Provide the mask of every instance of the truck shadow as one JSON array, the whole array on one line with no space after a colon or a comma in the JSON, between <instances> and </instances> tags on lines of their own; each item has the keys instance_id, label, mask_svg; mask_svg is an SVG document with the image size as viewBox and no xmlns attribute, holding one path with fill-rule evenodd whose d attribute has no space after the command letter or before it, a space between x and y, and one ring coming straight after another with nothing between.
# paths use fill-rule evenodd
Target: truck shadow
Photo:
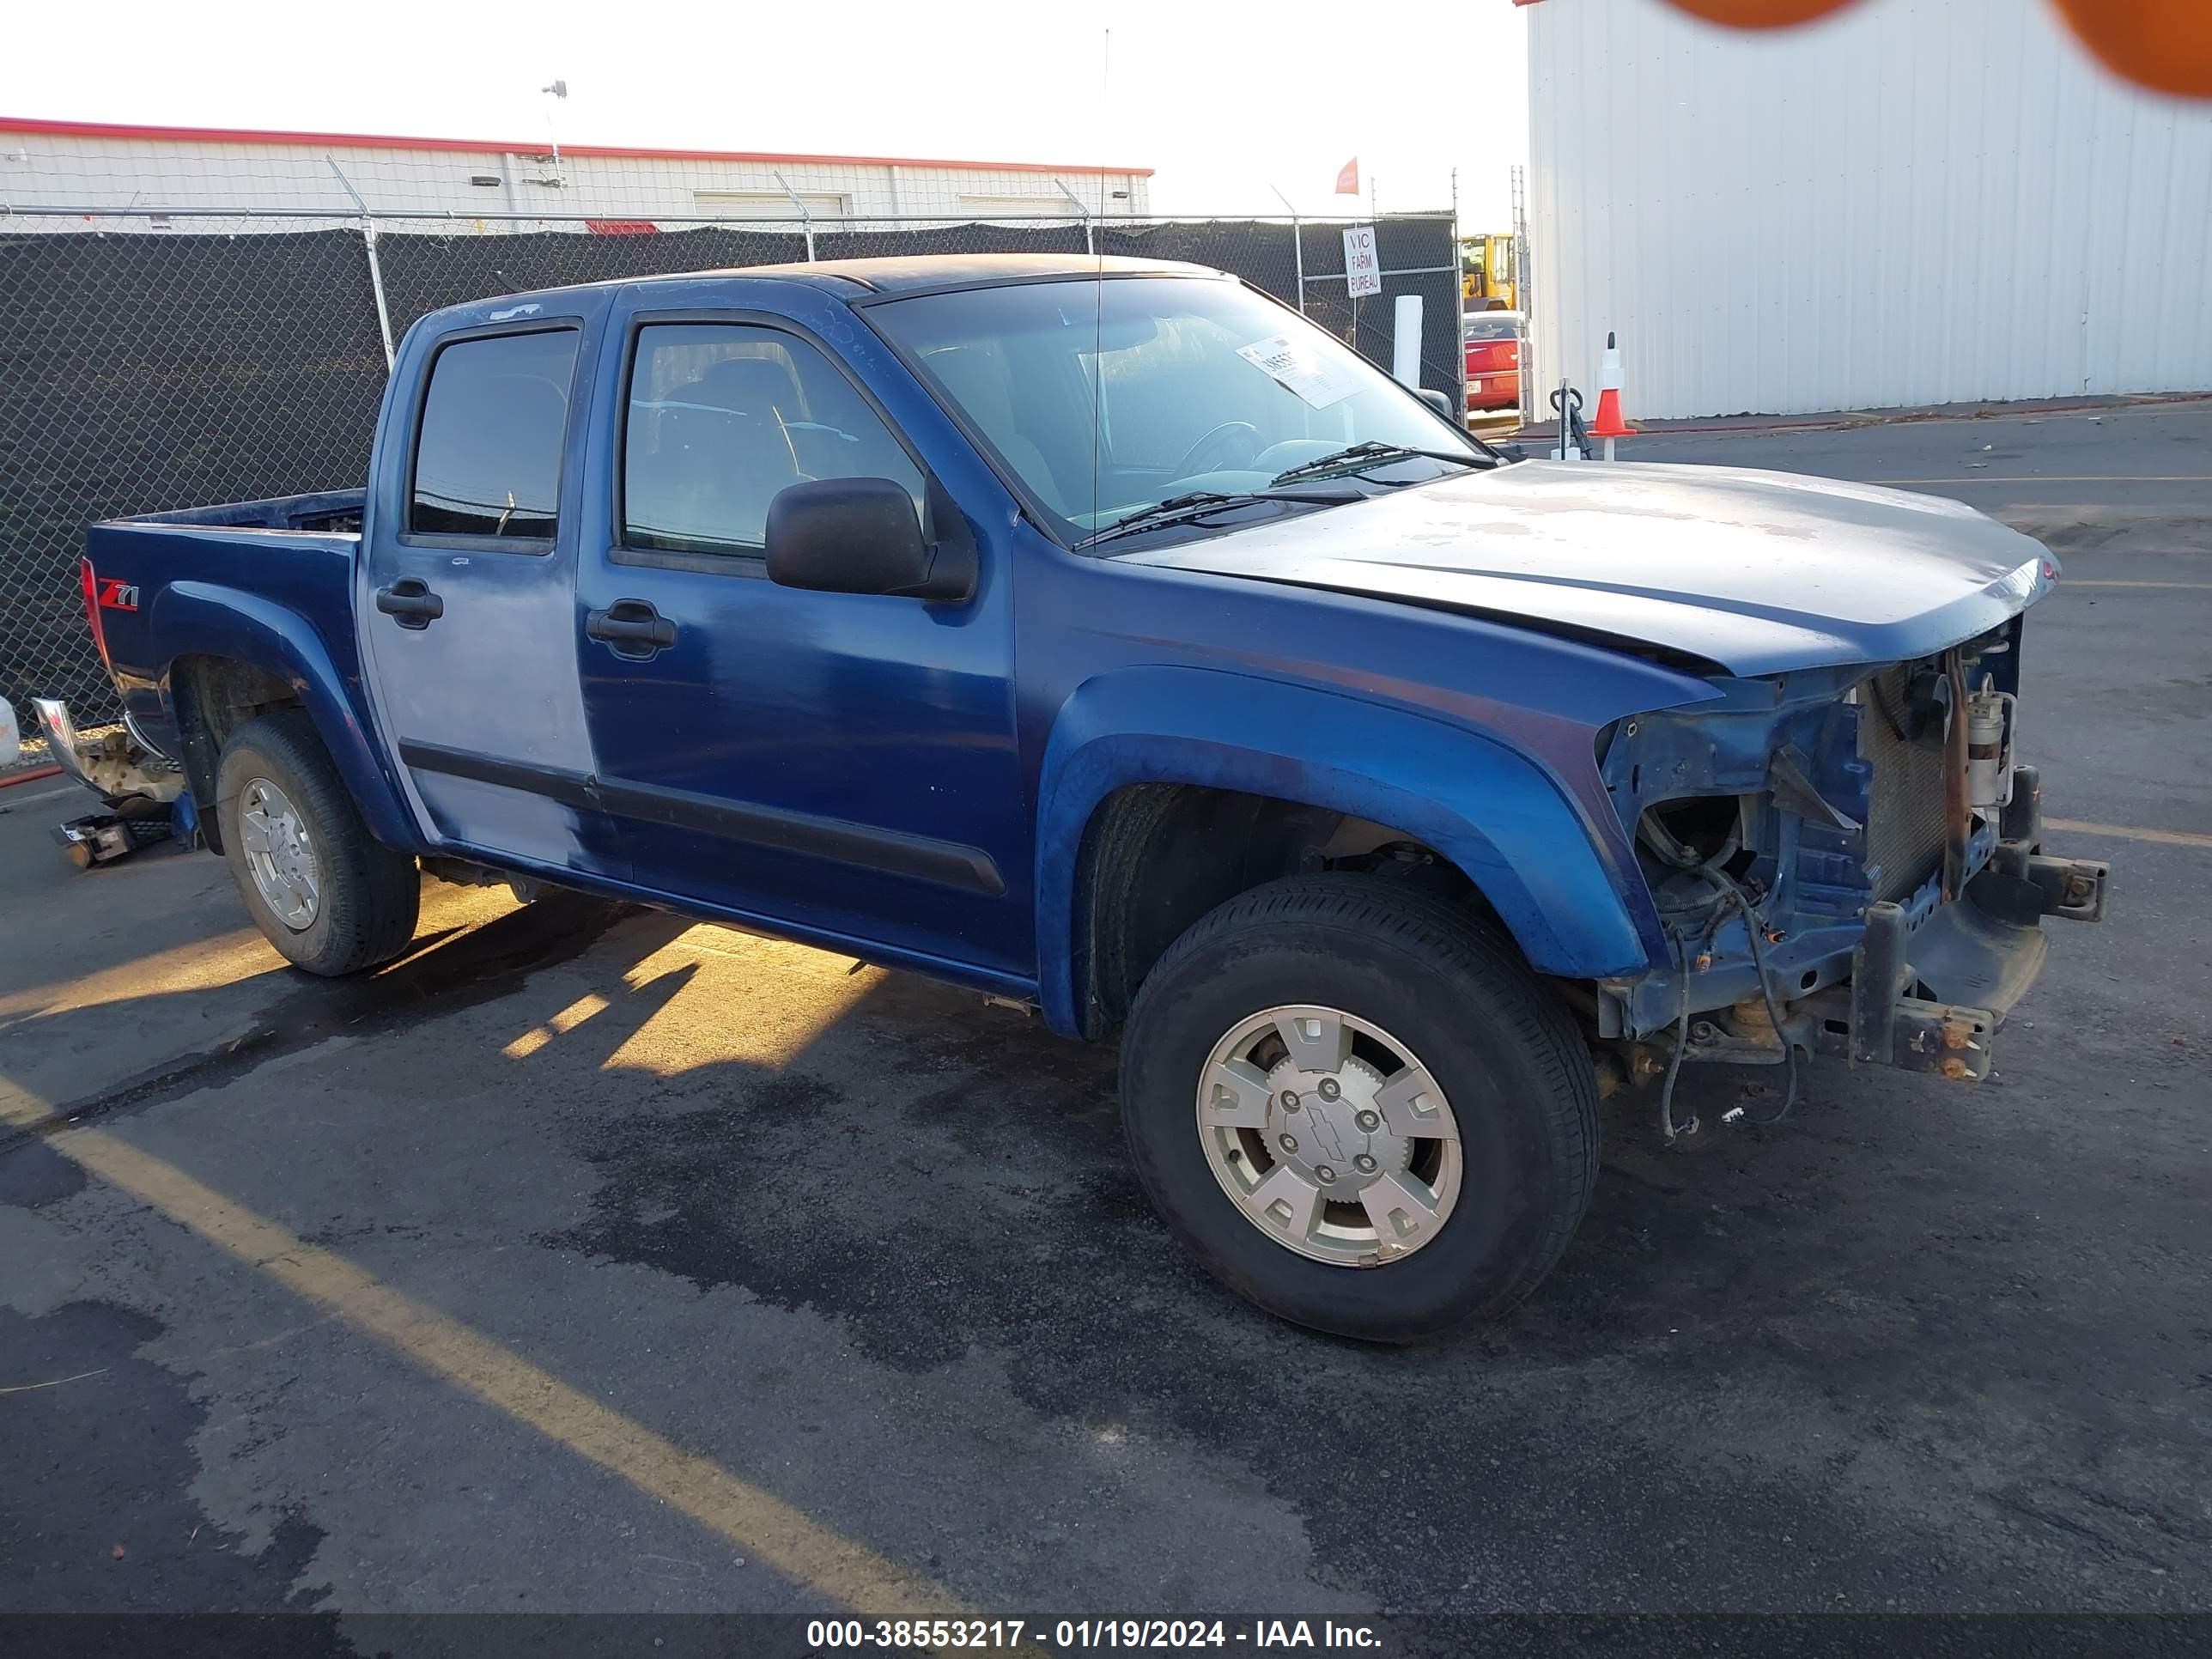
<instances>
[{"instance_id":1,"label":"truck shadow","mask_svg":"<svg viewBox=\"0 0 2212 1659\"><path fill-rule=\"evenodd\" d=\"M426 932L406 957L369 976L331 982L275 968L278 987L242 1040L161 1060L112 1085L54 1100L46 1122L0 1124L0 1150L59 1126L128 1115L214 1087L341 1034L366 1045L517 995L533 975L587 958L605 1006L562 1031L550 1054L447 1054L444 1039L391 1049L384 1066L395 1090L417 1069L476 1073L551 1065L573 1085L547 1112L568 1148L600 1173L588 1218L541 1242L852 1318L856 1340L884 1364L927 1369L978 1345L1025 1349L1057 1323L1067 1353L1117 1348L1141 1328L1210 1350L1227 1344L1268 1352L1284 1331L1197 1273L1152 1213L1130 1170L1117 1121L1114 1051L1069 1042L972 995L898 973L799 993L803 1041L769 1060L636 1060L632 1042L691 982L696 963L638 975L693 923L558 890L485 921ZM1720 1113L1747 1094L1754 1117L1778 1103L1769 1076L1727 1067L1686 1073L1677 1107L1705 1127L1681 1152L1659 1151L1649 1090L1607 1103L1604 1164L1589 1215L1559 1270L1514 1315L1431 1352L1508 1360L1617 1359L1642 1347L1671 1364L1688 1328L1717 1341L1759 1340L1816 1365L1828 1340L1850 1340L1856 1359L1926 1334L1926 1313L2005 1289L2011 1269L1987 1259L1950 1295L1924 1261L1900 1267L1927 1222L1921 1200L1963 1158L1955 1137L1920 1133L1931 1083L1812 1068L1794 1121L1774 1130L1723 1130ZM0 1034L0 1081L10 1080L10 1055L124 1043L151 1009L220 988L131 998L18 1018ZM1414 1363L1322 1339L1346 1364ZM1893 1273L1913 1288L1901 1302L1869 1294L1871 1279ZM724 957L789 949L708 929L728 942ZM1895 1137L1889 1157L1863 1144L1869 1126Z\"/></svg>"},{"instance_id":2,"label":"truck shadow","mask_svg":"<svg viewBox=\"0 0 2212 1659\"><path fill-rule=\"evenodd\" d=\"M975 1346L1029 1350L1057 1326L1066 1354L1118 1350L1139 1332L1176 1332L1175 1344L1268 1352L1285 1339L1384 1370L1418 1361L1286 1330L1221 1290L1191 1264L1155 1216L1127 1164L1110 1048L1066 1042L1032 1020L918 977L871 969L854 990L809 994L803 1042L769 1060L638 1061L635 1041L693 982L696 962L647 973L694 923L558 890L489 920L423 933L406 957L374 974L330 982L285 969L245 1038L157 1062L113 1084L55 1101L44 1123L0 1125L0 1153L66 1122L130 1116L207 1090L343 1034L398 1091L430 1073L492 1073L548 1104L550 1121L600 1176L588 1218L539 1241L854 1321L855 1340L880 1362L915 1370L941 1364ZM1770 1320L1796 1326L1869 1266L1847 1252L1804 1261L1793 1241L1832 1228L1839 1208L1884 1194L1899 1231L1887 1235L1875 1213L1846 1231L1870 1243L1911 1236L1904 1212L1929 1176L1924 1161L1883 1174L1880 1160L1846 1143L1833 1078L1814 1068L1795 1121L1775 1130L1723 1131L1720 1113L1750 1091L1754 1115L1776 1103L1765 1075L1728 1068L1686 1075L1677 1115L1695 1113L1705 1127L1681 1152L1661 1152L1648 1090L1608 1103L1604 1163L1589 1218L1558 1272L1505 1320L1428 1351L1498 1363L1522 1353L1551 1365L1676 1347L1684 1327L1776 1339ZM550 1053L453 1054L387 1042L428 1020L514 999L535 975L588 958L601 1008L562 1029ZM9 1079L9 1054L123 1042L153 1008L227 988L115 1000L19 1018L0 1031L0 1083ZM501 1070L552 1065L568 1086L556 1091ZM762 945L721 933L740 958ZM1869 1308L1854 1290L1830 1310Z\"/></svg>"},{"instance_id":3,"label":"truck shadow","mask_svg":"<svg viewBox=\"0 0 2212 1659\"><path fill-rule=\"evenodd\" d=\"M970 995L886 975L778 1064L718 1061L675 1071L628 1061L634 1042L694 981L678 968L647 980L563 1036L559 1066L612 1084L547 1125L599 1174L580 1217L535 1235L538 1245L830 1319L861 1357L915 1378L981 1365L1036 1418L1111 1443L1153 1441L1252 1469L1322 1537L1358 1538L1376 1513L1417 1511L1437 1544L1426 1561L1474 1561L1527 1526L1531 1502L1580 1505L1602 1488L1609 1539L1725 1536L1759 1513L1826 1571L1911 1559L1939 1581L1956 1560L1951 1541L1899 1511L1864 1527L1848 1493L1935 1458L1999 1455L2004 1430L1974 1402L2005 1390L2024 1342L2035 1341L2051 1366L2094 1374L2113 1342L2088 1305L2061 1308L2024 1281L2050 1265L1985 1150L1930 1113L1942 1085L1817 1071L1792 1121L1657 1152L1648 1093L1608 1105L1608 1148L1589 1219L1553 1278L1505 1319L1425 1348L1382 1350L1294 1330L1253 1310L1200 1273L1152 1213L1129 1169L1116 1118L1114 1054L1067 1043ZM1370 1588L1408 1605L1478 1606L1473 1596L1380 1558L1362 1560ZM1710 1125L1765 1076L1717 1072L1685 1083L1678 1099ZM774 1397L793 1383L771 1353L731 1353L732 1376ZM1316 1449L1312 1458L1273 1455L1285 1442Z\"/></svg>"},{"instance_id":4,"label":"truck shadow","mask_svg":"<svg viewBox=\"0 0 2212 1659\"><path fill-rule=\"evenodd\" d=\"M1352 1538L1411 1503L1452 1561L1527 1526L1530 1493L1607 1491L1609 1536L1661 1538L1741 1528L1747 1505L1788 1529L1808 1560L1911 1558L1940 1572L1948 1547L1896 1516L1879 1539L1807 1491L1844 1480L1799 1443L1814 1419L1854 1458L1883 1455L1894 1422L1946 1422L1942 1443L1988 1438L1972 1401L2013 1375L2025 1346L2051 1370L2089 1376L2128 1363L2146 1388L2171 1364L2051 1288L2047 1276L2077 1253L2108 1169L2076 1161L2065 1179L2092 1189L2081 1206L2036 1216L2021 1158L1992 1152L2000 1127L1929 1110L1942 1085L1814 1069L1795 1121L1773 1130L1710 1131L1682 1153L1656 1151L1648 1092L1608 1103L1607 1154L1590 1214L1559 1270L1514 1314L1444 1343L1392 1352L1314 1336L1260 1315L1201 1274L1153 1215L1129 1169L1116 1118L1114 1052L1067 1042L967 993L830 957L738 935L558 894L473 926L425 936L408 958L358 982L298 981L276 997L260 1045L191 1061L82 1104L82 1117L129 1115L345 1034L343 1058L301 1061L407 1134L384 1138L277 1104L303 1078L259 1091L250 1133L281 1136L284 1157L258 1156L264 1182L319 1159L316 1203L356 1185L374 1194L318 1237L338 1246L404 1198L409 1164L447 1152L499 1186L501 1212L423 1249L475 1250L514 1229L583 1274L611 1262L831 1321L866 1361L910 1376L980 1362L1036 1418L1089 1436L1168 1439L1253 1473L1328 1537ZM127 1032L154 996L27 1018L0 1039L0 1075L15 1045ZM1409 1606L1468 1601L1383 1553L1359 1564L1370 1589ZM1679 1104L1711 1125L1760 1074L1688 1076ZM775 1354L732 1352L732 1376L771 1378ZM233 1176L218 1139L203 1173L219 1186ZM1906 1462L1936 1455L1917 1439L1893 1449Z\"/></svg>"},{"instance_id":5,"label":"truck shadow","mask_svg":"<svg viewBox=\"0 0 2212 1659\"><path fill-rule=\"evenodd\" d=\"M321 980L283 965L269 951L264 971L208 985L15 1014L0 1020L0 1084L20 1080L10 1054L85 1054L87 1081L82 1089L46 1087L51 1128L64 1119L78 1123L143 1110L198 1090L221 1086L283 1056L301 1051L340 1033L373 1040L428 1016L455 1012L512 994L533 974L583 956L618 921L640 917L639 943L670 939L690 925L673 917L649 916L632 906L558 891L477 922L453 919L419 933L406 956L373 973L343 980ZM214 1047L163 1057L117 1079L106 1060L118 1045L127 1048L157 1011L168 1017L202 1003L210 1010L227 999L252 1000L251 1029ZM17 1121L0 1132L0 1152L39 1129Z\"/></svg>"},{"instance_id":6,"label":"truck shadow","mask_svg":"<svg viewBox=\"0 0 2212 1659\"><path fill-rule=\"evenodd\" d=\"M586 1221L542 1235L540 1243L848 1319L854 1340L878 1362L918 1372L978 1347L1097 1358L1078 1395L1095 1401L1132 1390L1133 1346L1182 1353L1271 1355L1285 1341L1312 1346L1356 1371L1527 1358L1547 1368L1669 1346L1688 1323L1727 1328L1730 1340L1789 1301L1798 1310L1856 1269L1846 1255L1808 1274L1792 1235L1829 1227L1842 1176L1831 1080L1817 1078L1790 1126L1717 1133L1720 1114L1749 1093L1753 1115L1778 1103L1765 1075L1723 1067L1684 1081L1677 1102L1708 1126L1681 1153L1660 1152L1649 1091L1607 1103L1607 1155L1589 1218L1554 1278L1505 1321L1407 1356L1290 1331L1212 1283L1158 1222L1130 1168L1118 1121L1115 1051L1058 1039L1034 1021L920 978L884 973L780 1064L714 1061L677 1072L625 1063L631 1041L690 982L688 969L649 979L562 1037L561 1068L621 1079L561 1126L571 1148L600 1172Z\"/></svg>"}]
</instances>

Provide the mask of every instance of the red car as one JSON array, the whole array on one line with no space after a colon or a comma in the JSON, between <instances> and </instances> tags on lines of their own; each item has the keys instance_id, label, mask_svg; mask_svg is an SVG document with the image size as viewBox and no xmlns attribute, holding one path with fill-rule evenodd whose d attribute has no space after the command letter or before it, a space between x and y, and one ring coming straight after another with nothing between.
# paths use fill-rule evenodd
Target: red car
<instances>
[{"instance_id":1,"label":"red car","mask_svg":"<svg viewBox=\"0 0 2212 1659\"><path fill-rule=\"evenodd\" d=\"M1519 404L1522 337L1524 319L1521 313L1497 310L1463 314L1463 337L1468 390L1467 406L1469 412L1516 409Z\"/></svg>"}]
</instances>

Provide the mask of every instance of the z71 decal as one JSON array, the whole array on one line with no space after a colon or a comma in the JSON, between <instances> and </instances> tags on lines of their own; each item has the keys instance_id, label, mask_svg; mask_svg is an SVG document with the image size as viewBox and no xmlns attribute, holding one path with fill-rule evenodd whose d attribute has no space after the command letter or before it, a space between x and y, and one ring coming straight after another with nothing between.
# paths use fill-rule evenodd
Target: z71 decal
<instances>
[{"instance_id":1,"label":"z71 decal","mask_svg":"<svg viewBox=\"0 0 2212 1659\"><path fill-rule=\"evenodd\" d=\"M138 607L138 585L114 579L100 579L98 585L98 601L100 607L134 612Z\"/></svg>"}]
</instances>

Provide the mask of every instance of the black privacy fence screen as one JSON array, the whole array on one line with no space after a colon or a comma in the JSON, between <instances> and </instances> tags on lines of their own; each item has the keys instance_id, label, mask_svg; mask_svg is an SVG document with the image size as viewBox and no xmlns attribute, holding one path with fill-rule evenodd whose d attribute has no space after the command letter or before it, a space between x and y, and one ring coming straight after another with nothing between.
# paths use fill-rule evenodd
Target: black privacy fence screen
<instances>
[{"instance_id":1,"label":"black privacy fence screen","mask_svg":"<svg viewBox=\"0 0 2212 1659\"><path fill-rule=\"evenodd\" d=\"M1382 293L1355 299L1347 290L1345 222L1231 219L1063 220L964 223L828 220L708 223L533 220L494 229L398 216L357 221L268 214L167 215L143 208L130 213L0 213L0 694L19 708L32 696L64 696L88 726L119 713L84 617L79 565L87 525L112 516L361 485L386 373L386 347L422 313L470 299L571 283L800 260L953 252L1091 252L1191 261L1235 273L1285 301L1387 368L1392 362L1398 295L1421 295L1421 384L1460 397L1462 381L1456 246L1449 214L1387 216L1373 222Z\"/></svg>"}]
</instances>

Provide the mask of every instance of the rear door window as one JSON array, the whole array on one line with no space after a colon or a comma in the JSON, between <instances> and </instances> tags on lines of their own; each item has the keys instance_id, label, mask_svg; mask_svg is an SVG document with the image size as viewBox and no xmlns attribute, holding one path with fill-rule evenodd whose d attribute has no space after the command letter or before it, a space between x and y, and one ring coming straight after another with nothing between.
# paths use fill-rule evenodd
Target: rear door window
<instances>
[{"instance_id":1,"label":"rear door window","mask_svg":"<svg viewBox=\"0 0 2212 1659\"><path fill-rule=\"evenodd\" d=\"M550 542L556 532L562 451L580 335L571 329L459 340L441 349L434 361L416 441L408 526L416 535L479 537L523 542Z\"/></svg>"}]
</instances>

